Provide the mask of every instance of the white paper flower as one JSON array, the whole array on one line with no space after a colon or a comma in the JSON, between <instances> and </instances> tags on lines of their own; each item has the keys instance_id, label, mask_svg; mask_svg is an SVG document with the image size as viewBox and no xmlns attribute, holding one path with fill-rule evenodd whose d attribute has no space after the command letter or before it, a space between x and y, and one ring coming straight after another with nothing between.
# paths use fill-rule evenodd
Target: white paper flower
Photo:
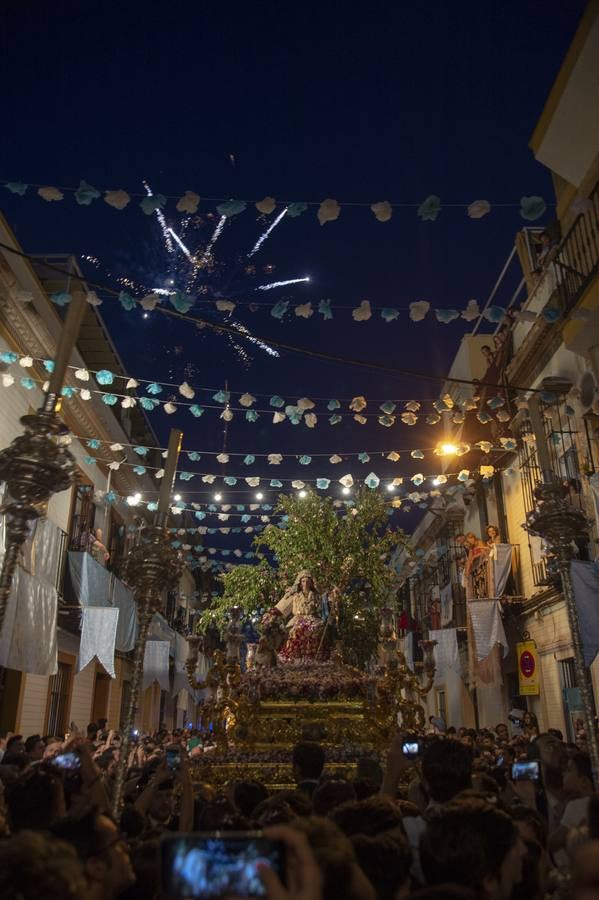
<instances>
[{"instance_id":1,"label":"white paper flower","mask_svg":"<svg viewBox=\"0 0 599 900\"><path fill-rule=\"evenodd\" d=\"M280 454L274 453L268 455L268 463L274 465L279 465L282 461L284 457Z\"/></svg>"},{"instance_id":2,"label":"white paper flower","mask_svg":"<svg viewBox=\"0 0 599 900\"><path fill-rule=\"evenodd\" d=\"M121 189L116 190L109 190L105 192L104 199L107 204L120 211L124 209L129 203L131 199L130 195L125 191Z\"/></svg>"},{"instance_id":3,"label":"white paper flower","mask_svg":"<svg viewBox=\"0 0 599 900\"><path fill-rule=\"evenodd\" d=\"M312 428L316 427L317 423L317 415L313 413L307 413L304 418L304 421L307 427Z\"/></svg>"},{"instance_id":4,"label":"white paper flower","mask_svg":"<svg viewBox=\"0 0 599 900\"><path fill-rule=\"evenodd\" d=\"M348 474L339 479L339 483L343 486L347 488L351 488L354 483L353 478L351 474Z\"/></svg>"},{"instance_id":5,"label":"white paper flower","mask_svg":"<svg viewBox=\"0 0 599 900\"><path fill-rule=\"evenodd\" d=\"M139 384L137 380L133 378L131 378L127 381L126 388L128 390L138 388Z\"/></svg>"},{"instance_id":6,"label":"white paper flower","mask_svg":"<svg viewBox=\"0 0 599 900\"><path fill-rule=\"evenodd\" d=\"M367 419L366 417L359 414L357 414L353 416L354 420L359 424L363 425L367 423Z\"/></svg>"},{"instance_id":7,"label":"white paper flower","mask_svg":"<svg viewBox=\"0 0 599 900\"><path fill-rule=\"evenodd\" d=\"M97 295L94 291L90 291L85 295L85 299L88 304L94 307L101 306L103 302Z\"/></svg>"},{"instance_id":8,"label":"white paper flower","mask_svg":"<svg viewBox=\"0 0 599 900\"><path fill-rule=\"evenodd\" d=\"M470 322L475 320L480 315L480 311L478 302L474 299L470 299L465 309L461 312L461 316L465 321Z\"/></svg>"},{"instance_id":9,"label":"white paper flower","mask_svg":"<svg viewBox=\"0 0 599 900\"><path fill-rule=\"evenodd\" d=\"M193 399L195 395L195 391L187 382L183 382L179 387L179 393L183 396L188 399Z\"/></svg>"},{"instance_id":10,"label":"white paper flower","mask_svg":"<svg viewBox=\"0 0 599 900\"><path fill-rule=\"evenodd\" d=\"M400 454L396 451L392 451L388 454L387 455L387 459L394 462L399 460L400 458Z\"/></svg>"},{"instance_id":11,"label":"white paper flower","mask_svg":"<svg viewBox=\"0 0 599 900\"><path fill-rule=\"evenodd\" d=\"M192 191L186 190L183 196L178 201L176 205L177 212L194 214L197 212L200 202L200 196L196 193Z\"/></svg>"},{"instance_id":12,"label":"white paper flower","mask_svg":"<svg viewBox=\"0 0 599 900\"><path fill-rule=\"evenodd\" d=\"M297 405L300 409L305 410L313 409L315 406L314 402L308 398L304 397L305 398L301 398L297 401Z\"/></svg>"},{"instance_id":13,"label":"white paper flower","mask_svg":"<svg viewBox=\"0 0 599 900\"><path fill-rule=\"evenodd\" d=\"M335 221L340 215L341 208L338 202L333 199L329 198L321 202L317 215L319 221L321 225L331 221Z\"/></svg>"},{"instance_id":14,"label":"white paper flower","mask_svg":"<svg viewBox=\"0 0 599 900\"><path fill-rule=\"evenodd\" d=\"M215 304L218 311L223 312L233 312L237 306L233 301L225 299L218 299Z\"/></svg>"},{"instance_id":15,"label":"white paper flower","mask_svg":"<svg viewBox=\"0 0 599 900\"><path fill-rule=\"evenodd\" d=\"M273 414L273 418L272 420L274 424L278 424L284 422L286 419L286 415L280 412L276 412Z\"/></svg>"},{"instance_id":16,"label":"white paper flower","mask_svg":"<svg viewBox=\"0 0 599 900\"><path fill-rule=\"evenodd\" d=\"M132 408L136 406L137 402L136 398L130 396L126 396L121 401L121 406L124 408Z\"/></svg>"},{"instance_id":17,"label":"white paper flower","mask_svg":"<svg viewBox=\"0 0 599 900\"><path fill-rule=\"evenodd\" d=\"M91 393L89 389L82 389L80 392L80 398L83 400L87 401L91 399Z\"/></svg>"},{"instance_id":18,"label":"white paper flower","mask_svg":"<svg viewBox=\"0 0 599 900\"><path fill-rule=\"evenodd\" d=\"M335 454L329 458L329 462L332 464L337 464L342 462L342 457L336 454Z\"/></svg>"},{"instance_id":19,"label":"white paper flower","mask_svg":"<svg viewBox=\"0 0 599 900\"><path fill-rule=\"evenodd\" d=\"M263 214L268 215L272 213L276 207L276 200L273 198L268 196L255 204L256 208L259 212Z\"/></svg>"},{"instance_id":20,"label":"white paper flower","mask_svg":"<svg viewBox=\"0 0 599 900\"><path fill-rule=\"evenodd\" d=\"M19 359L19 365L24 368L28 368L33 366L33 358L30 356L24 356Z\"/></svg>"},{"instance_id":21,"label":"white paper flower","mask_svg":"<svg viewBox=\"0 0 599 900\"><path fill-rule=\"evenodd\" d=\"M216 476L211 474L205 474L202 478L202 482L206 483L211 484L216 480Z\"/></svg>"},{"instance_id":22,"label":"white paper flower","mask_svg":"<svg viewBox=\"0 0 599 900\"><path fill-rule=\"evenodd\" d=\"M174 414L177 410L177 406L173 403L171 401L167 401L164 405L163 403L163 408L164 412L170 415Z\"/></svg>"},{"instance_id":23,"label":"white paper flower","mask_svg":"<svg viewBox=\"0 0 599 900\"><path fill-rule=\"evenodd\" d=\"M165 470L162 468L158 470L157 470L154 477L157 479L159 479L163 478L165 474Z\"/></svg>"},{"instance_id":24,"label":"white paper flower","mask_svg":"<svg viewBox=\"0 0 599 900\"><path fill-rule=\"evenodd\" d=\"M250 476L252 477L247 477L245 480L249 487L255 487L259 486L260 482L260 478L256 476Z\"/></svg>"},{"instance_id":25,"label":"white paper flower","mask_svg":"<svg viewBox=\"0 0 599 900\"><path fill-rule=\"evenodd\" d=\"M409 308L410 312L409 313L410 319L414 322L422 321L428 313L430 308L430 303L424 299L410 304Z\"/></svg>"},{"instance_id":26,"label":"white paper flower","mask_svg":"<svg viewBox=\"0 0 599 900\"><path fill-rule=\"evenodd\" d=\"M64 194L57 188L52 186L45 186L39 188L37 192L39 196L47 202L58 201L62 200L64 198Z\"/></svg>"},{"instance_id":27,"label":"white paper flower","mask_svg":"<svg viewBox=\"0 0 599 900\"><path fill-rule=\"evenodd\" d=\"M248 393L244 393L239 400L240 405L246 408L250 407L256 402L256 398L252 395Z\"/></svg>"},{"instance_id":28,"label":"white paper flower","mask_svg":"<svg viewBox=\"0 0 599 900\"><path fill-rule=\"evenodd\" d=\"M108 468L112 470L113 471L118 471L120 467L121 463L118 461L113 461L109 463Z\"/></svg>"},{"instance_id":29,"label":"white paper flower","mask_svg":"<svg viewBox=\"0 0 599 900\"><path fill-rule=\"evenodd\" d=\"M365 396L359 396L353 398L349 405L349 409L355 412L360 412L367 407L367 402Z\"/></svg>"},{"instance_id":30,"label":"white paper flower","mask_svg":"<svg viewBox=\"0 0 599 900\"><path fill-rule=\"evenodd\" d=\"M469 205L467 211L468 216L473 219L480 219L489 213L491 209L490 203L486 200L477 200Z\"/></svg>"},{"instance_id":31,"label":"white paper flower","mask_svg":"<svg viewBox=\"0 0 599 900\"><path fill-rule=\"evenodd\" d=\"M374 214L378 222L386 222L390 220L392 216L392 205L387 201L381 201L371 205L371 210Z\"/></svg>"},{"instance_id":32,"label":"white paper flower","mask_svg":"<svg viewBox=\"0 0 599 900\"><path fill-rule=\"evenodd\" d=\"M221 414L220 418L227 422L231 421L234 417L233 411L228 407L221 413Z\"/></svg>"},{"instance_id":33,"label":"white paper flower","mask_svg":"<svg viewBox=\"0 0 599 900\"><path fill-rule=\"evenodd\" d=\"M143 309L147 311L153 311L160 302L160 297L156 294L150 293L143 297L140 303Z\"/></svg>"},{"instance_id":34,"label":"white paper flower","mask_svg":"<svg viewBox=\"0 0 599 900\"><path fill-rule=\"evenodd\" d=\"M357 322L361 321L365 321L369 320L372 316L372 311L370 303L368 300L363 300L358 307L352 310L352 318Z\"/></svg>"},{"instance_id":35,"label":"white paper flower","mask_svg":"<svg viewBox=\"0 0 599 900\"><path fill-rule=\"evenodd\" d=\"M311 302L308 302L303 304L296 306L294 310L296 316L301 317L306 319L310 318L313 314L314 310L313 310Z\"/></svg>"},{"instance_id":36,"label":"white paper flower","mask_svg":"<svg viewBox=\"0 0 599 900\"><path fill-rule=\"evenodd\" d=\"M296 480L292 481L292 487L295 489L300 490L304 488L305 487L305 483L303 481L299 480Z\"/></svg>"},{"instance_id":37,"label":"white paper flower","mask_svg":"<svg viewBox=\"0 0 599 900\"><path fill-rule=\"evenodd\" d=\"M8 387L14 384L15 380L13 376L9 373L2 373L1 378L3 387Z\"/></svg>"}]
</instances>

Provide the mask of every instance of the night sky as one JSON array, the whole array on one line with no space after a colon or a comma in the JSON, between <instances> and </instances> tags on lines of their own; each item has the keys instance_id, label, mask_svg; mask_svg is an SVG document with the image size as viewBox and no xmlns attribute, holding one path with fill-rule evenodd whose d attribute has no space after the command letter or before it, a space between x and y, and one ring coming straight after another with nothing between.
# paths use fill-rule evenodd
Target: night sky
<instances>
[{"instance_id":1,"label":"night sky","mask_svg":"<svg viewBox=\"0 0 599 900\"><path fill-rule=\"evenodd\" d=\"M23 1L5 4L0 49L0 75L4 88L0 180L75 187L81 178L98 187L141 192L144 177L156 192L179 196L189 188L205 198L308 200L420 202L433 192L446 202L518 203L522 195L539 194L552 201L550 174L535 161L527 144L585 6L581 0L549 5L539 2L390 4L241 4L103 4L57 3L47 6ZM447 370L468 324L410 323L405 307L414 300L427 299L435 306L463 308L471 297L484 303L523 223L516 208L496 208L480 222L468 219L464 209L443 208L436 222L420 222L414 208L395 210L391 222L379 224L367 207L343 207L339 221L320 226L313 206L298 219L283 221L253 260L257 275L246 275L244 257L267 224L250 204L246 212L230 221L215 248L215 271L199 282L236 300L255 298L257 283L309 275L312 282L260 295L259 301L332 299L333 321L298 319L291 311L281 323L267 313L238 308L234 318L259 334L335 354L442 374ZM246 345L251 359L245 362L226 338L152 313L147 320L105 302L100 311L130 374L144 378L220 388L228 378L231 391L345 399L361 393L374 400L436 397L437 386L285 354L277 360ZM166 251L156 217L142 214L138 197L121 213L99 200L89 207L78 206L70 193L62 203L44 203L31 187L23 199L0 187L0 207L27 253L60 252L96 257L101 265L81 262L88 277L118 288L116 276L129 275L148 288L167 284L173 259ZM297 453L395 449L435 445L436 435L399 424L390 429L347 421L338 426L272 425L270 414L249 425L239 413L228 429L230 451ZM394 465L377 458L368 463L280 467L229 465L229 474L364 476L373 468L380 476L415 470L411 460ZM171 426L184 427L186 449L219 450L223 423L209 411L201 419L155 412L149 419L163 443ZM366 298L374 304L402 308L400 319L385 325L377 311L368 323L353 323L350 310ZM202 199L199 222L186 233L193 250L206 243L215 226L214 203ZM181 217L170 200L166 218L177 231ZM517 271L495 302L506 305Z\"/></svg>"}]
</instances>

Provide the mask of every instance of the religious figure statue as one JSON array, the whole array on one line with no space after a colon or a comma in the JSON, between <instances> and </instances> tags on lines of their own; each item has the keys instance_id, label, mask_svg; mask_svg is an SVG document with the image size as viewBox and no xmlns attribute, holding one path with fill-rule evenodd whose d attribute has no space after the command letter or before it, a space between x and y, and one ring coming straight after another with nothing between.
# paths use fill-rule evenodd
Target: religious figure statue
<instances>
[{"instance_id":1,"label":"religious figure statue","mask_svg":"<svg viewBox=\"0 0 599 900\"><path fill-rule=\"evenodd\" d=\"M234 663L238 664L240 660L240 650L244 641L244 637L240 620L242 609L238 606L233 606L230 611L230 621L225 630L224 634L224 638L226 646L226 657L227 663Z\"/></svg>"},{"instance_id":2,"label":"religious figure statue","mask_svg":"<svg viewBox=\"0 0 599 900\"><path fill-rule=\"evenodd\" d=\"M279 653L283 659L311 659L315 658L320 647L324 624L322 616L322 606L321 599L316 590L313 578L309 571L303 570L297 575L293 585L285 594L276 607L285 617L291 613L291 617L288 622L289 636L287 641Z\"/></svg>"},{"instance_id":3,"label":"religious figure statue","mask_svg":"<svg viewBox=\"0 0 599 900\"><path fill-rule=\"evenodd\" d=\"M258 626L260 638L253 656L253 666L270 668L277 665L279 651L287 639L287 631L282 613L275 607L264 614Z\"/></svg>"}]
</instances>

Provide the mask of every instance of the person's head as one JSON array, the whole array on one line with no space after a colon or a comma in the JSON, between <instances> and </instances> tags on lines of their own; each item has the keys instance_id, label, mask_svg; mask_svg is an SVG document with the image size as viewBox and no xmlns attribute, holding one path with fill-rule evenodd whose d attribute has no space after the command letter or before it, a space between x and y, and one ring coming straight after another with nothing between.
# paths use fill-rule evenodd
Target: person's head
<instances>
[{"instance_id":1,"label":"person's head","mask_svg":"<svg viewBox=\"0 0 599 900\"><path fill-rule=\"evenodd\" d=\"M560 729L556 728L549 728L547 732L549 734L555 737L560 741L563 742L563 733Z\"/></svg>"},{"instance_id":2,"label":"person's head","mask_svg":"<svg viewBox=\"0 0 599 900\"><path fill-rule=\"evenodd\" d=\"M536 716L533 712L529 711L525 711L523 719L523 725L525 728L534 727L538 728L538 721Z\"/></svg>"},{"instance_id":3,"label":"person's head","mask_svg":"<svg viewBox=\"0 0 599 900\"><path fill-rule=\"evenodd\" d=\"M492 350L490 346L491 345L482 345L481 347L481 351L486 358L488 359L493 356L492 355Z\"/></svg>"},{"instance_id":4,"label":"person's head","mask_svg":"<svg viewBox=\"0 0 599 900\"><path fill-rule=\"evenodd\" d=\"M133 883L134 879L127 842L111 819L94 808L79 816L67 817L54 825L51 830L53 835L73 846L82 862L90 896L111 900Z\"/></svg>"},{"instance_id":5,"label":"person's head","mask_svg":"<svg viewBox=\"0 0 599 900\"><path fill-rule=\"evenodd\" d=\"M455 740L457 735L456 728L453 726L448 726L445 732L445 735L447 739Z\"/></svg>"},{"instance_id":6,"label":"person's head","mask_svg":"<svg viewBox=\"0 0 599 900\"><path fill-rule=\"evenodd\" d=\"M321 782L316 789L312 797L313 810L315 815L320 816L327 816L336 808L347 802L356 801L356 795L353 785L349 782L341 779L328 779Z\"/></svg>"},{"instance_id":7,"label":"person's head","mask_svg":"<svg viewBox=\"0 0 599 900\"><path fill-rule=\"evenodd\" d=\"M333 811L331 818L348 837L358 834L374 836L384 833L403 834L402 813L398 805L389 798L381 796L374 796L361 801L349 802L344 804Z\"/></svg>"},{"instance_id":8,"label":"person's head","mask_svg":"<svg viewBox=\"0 0 599 900\"><path fill-rule=\"evenodd\" d=\"M488 540L495 541L499 538L499 530L497 526L490 523L486 528L486 535Z\"/></svg>"},{"instance_id":9,"label":"person's head","mask_svg":"<svg viewBox=\"0 0 599 900\"><path fill-rule=\"evenodd\" d=\"M88 740L94 742L97 740L98 734L100 728L99 724L93 722L88 725L86 731Z\"/></svg>"},{"instance_id":10,"label":"person's head","mask_svg":"<svg viewBox=\"0 0 599 900\"><path fill-rule=\"evenodd\" d=\"M24 829L45 830L65 815L66 809L62 777L57 773L44 765L36 766L23 773L7 790L6 798L12 830L16 832Z\"/></svg>"},{"instance_id":11,"label":"person's head","mask_svg":"<svg viewBox=\"0 0 599 900\"><path fill-rule=\"evenodd\" d=\"M425 788L431 799L438 803L443 803L450 800L462 791L471 788L471 784L473 757L471 749L460 742L449 742L438 738L427 742L424 747L422 758L422 777Z\"/></svg>"},{"instance_id":12,"label":"person's head","mask_svg":"<svg viewBox=\"0 0 599 900\"><path fill-rule=\"evenodd\" d=\"M19 898L19 900L80 900L86 896L86 885L82 864L74 848L66 842L57 839L41 832L24 830L13 836L0 841L0 896L4 898Z\"/></svg>"},{"instance_id":13,"label":"person's head","mask_svg":"<svg viewBox=\"0 0 599 900\"><path fill-rule=\"evenodd\" d=\"M38 761L42 759L44 755L45 745L40 735L36 734L28 737L25 742L25 751L31 761Z\"/></svg>"},{"instance_id":14,"label":"person's head","mask_svg":"<svg viewBox=\"0 0 599 900\"><path fill-rule=\"evenodd\" d=\"M509 740L509 733L507 725L504 723L500 723L495 726L495 733L499 741L505 741Z\"/></svg>"},{"instance_id":15,"label":"person's head","mask_svg":"<svg viewBox=\"0 0 599 900\"><path fill-rule=\"evenodd\" d=\"M95 529L95 536L98 541L102 542L103 538L103 533L102 529L98 527L98 528Z\"/></svg>"},{"instance_id":16,"label":"person's head","mask_svg":"<svg viewBox=\"0 0 599 900\"><path fill-rule=\"evenodd\" d=\"M106 717L102 717L98 719L98 729L102 731L106 730L108 721Z\"/></svg>"},{"instance_id":17,"label":"person's head","mask_svg":"<svg viewBox=\"0 0 599 900\"><path fill-rule=\"evenodd\" d=\"M318 780L322 773L325 762L325 756L324 751L320 744L310 741L301 741L293 747L292 764L295 778L297 783L305 780Z\"/></svg>"},{"instance_id":18,"label":"person's head","mask_svg":"<svg viewBox=\"0 0 599 900\"><path fill-rule=\"evenodd\" d=\"M377 900L394 900L402 889L408 885L412 860L412 855L406 838L402 836L391 836L388 832L377 835L355 834L351 840L358 864L376 891Z\"/></svg>"},{"instance_id":19,"label":"person's head","mask_svg":"<svg viewBox=\"0 0 599 900\"><path fill-rule=\"evenodd\" d=\"M373 780L379 788L382 783L383 777L383 770L378 760L370 757L363 756L359 758L357 763L356 778L367 778Z\"/></svg>"},{"instance_id":20,"label":"person's head","mask_svg":"<svg viewBox=\"0 0 599 900\"><path fill-rule=\"evenodd\" d=\"M563 774L563 786L566 791L583 796L590 796L594 790L593 776L590 758L588 755L577 751L571 754L567 760Z\"/></svg>"},{"instance_id":21,"label":"person's head","mask_svg":"<svg viewBox=\"0 0 599 900\"><path fill-rule=\"evenodd\" d=\"M19 734L15 734L8 738L6 742L5 750L6 754L11 753L25 753L25 746L23 736Z\"/></svg>"},{"instance_id":22,"label":"person's head","mask_svg":"<svg viewBox=\"0 0 599 900\"><path fill-rule=\"evenodd\" d=\"M555 781L558 775L561 783L562 773L562 768L566 760L566 749L564 744L556 737L548 733L544 733L537 737L529 751L529 755L532 757L538 756L542 764L546 785L548 780L547 776L554 777Z\"/></svg>"},{"instance_id":23,"label":"person's head","mask_svg":"<svg viewBox=\"0 0 599 900\"><path fill-rule=\"evenodd\" d=\"M258 805L268 798L268 791L261 783L254 781L239 781L234 784L232 795L232 800L237 810L244 816L251 818L254 811Z\"/></svg>"},{"instance_id":24,"label":"person's head","mask_svg":"<svg viewBox=\"0 0 599 900\"><path fill-rule=\"evenodd\" d=\"M466 547L471 548L469 549L476 547L478 540L477 536L472 532L468 532L465 537L465 543Z\"/></svg>"},{"instance_id":25,"label":"person's head","mask_svg":"<svg viewBox=\"0 0 599 900\"><path fill-rule=\"evenodd\" d=\"M323 885L322 896L327 898L332 897L342 897L350 900L375 900L374 891L358 865L353 847L349 839L329 820L315 816L310 818L297 820L291 826L304 833L313 852L322 875Z\"/></svg>"},{"instance_id":26,"label":"person's head","mask_svg":"<svg viewBox=\"0 0 599 900\"><path fill-rule=\"evenodd\" d=\"M300 589L303 593L307 593L311 590L314 590L314 585L311 576L307 575L303 575L300 579L299 583L300 585Z\"/></svg>"},{"instance_id":27,"label":"person's head","mask_svg":"<svg viewBox=\"0 0 599 900\"><path fill-rule=\"evenodd\" d=\"M148 815L152 817L156 822L163 824L167 823L171 818L174 811L175 801L174 786L175 788L174 778L167 776L158 782L152 794L152 798L148 810Z\"/></svg>"},{"instance_id":28,"label":"person's head","mask_svg":"<svg viewBox=\"0 0 599 900\"><path fill-rule=\"evenodd\" d=\"M421 866L428 885L458 882L481 892L487 897L496 900L509 900L512 890L522 879L522 866L526 849L514 824L507 815L484 801L472 799L453 802L432 812L429 817L420 845Z\"/></svg>"}]
</instances>

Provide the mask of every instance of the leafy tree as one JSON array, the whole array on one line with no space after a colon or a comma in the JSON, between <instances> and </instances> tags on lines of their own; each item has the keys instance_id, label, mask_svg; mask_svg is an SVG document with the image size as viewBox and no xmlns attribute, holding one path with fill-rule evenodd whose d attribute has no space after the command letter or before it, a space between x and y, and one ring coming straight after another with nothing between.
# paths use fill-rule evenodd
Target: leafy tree
<instances>
[{"instance_id":1,"label":"leafy tree","mask_svg":"<svg viewBox=\"0 0 599 900\"><path fill-rule=\"evenodd\" d=\"M301 569L311 570L318 592L325 593L338 586L343 596L340 633L346 659L357 664L364 664L373 653L377 642L377 608L394 602L396 575L388 560L398 547L407 545L407 539L402 530L390 528L385 499L378 491L364 489L357 494L354 502L340 511L331 500L309 491L306 497L281 495L275 511L283 517L280 525L270 524L254 542L258 551L270 551L278 562L275 569L262 557L258 566L239 566L223 576L224 592L201 617L200 630L212 622L222 627L227 617L227 610L233 605L240 605L249 617L274 604Z\"/></svg>"}]
</instances>

